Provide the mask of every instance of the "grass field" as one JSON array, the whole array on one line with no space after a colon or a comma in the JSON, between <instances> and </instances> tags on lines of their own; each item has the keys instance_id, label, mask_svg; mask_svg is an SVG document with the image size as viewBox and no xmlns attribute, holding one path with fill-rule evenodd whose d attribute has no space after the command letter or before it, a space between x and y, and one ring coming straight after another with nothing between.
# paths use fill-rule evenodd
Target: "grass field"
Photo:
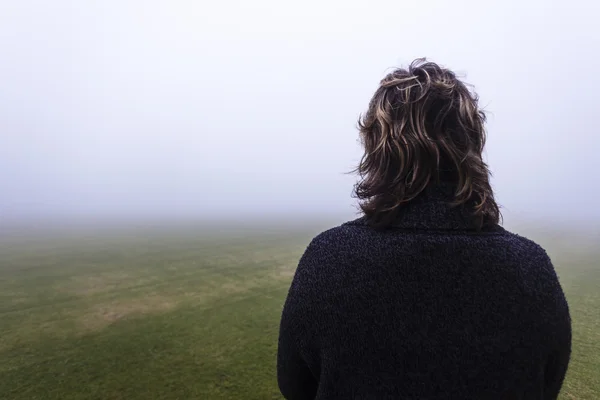
<instances>
[{"instance_id":1,"label":"grass field","mask_svg":"<svg viewBox=\"0 0 600 400\"><path fill-rule=\"evenodd\" d=\"M276 382L275 361L280 311L299 256L317 230L308 228L296 230L224 231L214 234L202 229L162 227L136 230L68 231L49 233L6 234L0 238L0 399L129 399L281 399ZM600 399L600 249L596 240L580 241L568 235L532 237L546 246L553 259L570 302L574 329L573 357L562 395L563 399Z\"/></svg>"}]
</instances>

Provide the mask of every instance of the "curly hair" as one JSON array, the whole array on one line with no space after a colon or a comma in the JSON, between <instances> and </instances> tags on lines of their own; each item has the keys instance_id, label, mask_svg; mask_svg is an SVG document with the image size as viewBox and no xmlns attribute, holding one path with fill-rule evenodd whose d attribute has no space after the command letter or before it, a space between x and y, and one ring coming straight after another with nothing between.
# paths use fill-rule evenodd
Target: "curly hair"
<instances>
[{"instance_id":1,"label":"curly hair","mask_svg":"<svg viewBox=\"0 0 600 400\"><path fill-rule=\"evenodd\" d=\"M367 112L360 117L358 124L364 153L356 170L360 178L354 189L354 193L367 220L374 228L384 228L392 224L402 207L416 198L432 183L451 183L454 190L454 198L449 201L451 206L468 205L479 228L489 224L497 224L501 217L489 180L490 174L487 164L481 158L486 139L484 112L478 108L478 98L453 72L425 59L421 58L413 61L407 69L397 69L383 78L369 105Z\"/></svg>"}]
</instances>

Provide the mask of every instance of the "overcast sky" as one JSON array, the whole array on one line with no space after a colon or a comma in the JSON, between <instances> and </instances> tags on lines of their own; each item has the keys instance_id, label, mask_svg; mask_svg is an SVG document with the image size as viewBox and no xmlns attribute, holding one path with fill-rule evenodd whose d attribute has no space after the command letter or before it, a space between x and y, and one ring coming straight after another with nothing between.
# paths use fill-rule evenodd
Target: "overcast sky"
<instances>
[{"instance_id":1,"label":"overcast sky","mask_svg":"<svg viewBox=\"0 0 600 400\"><path fill-rule=\"evenodd\" d=\"M121 0L117 1L3 0L0 9L0 216L74 215L79 216L186 216L234 214L351 214L354 210L351 192L355 177L346 174L360 158L355 124L385 72L423 56L457 71L474 85L489 115L487 159L494 174L493 183L506 218L600 220L598 189L600 165L598 124L600 83L599 26L600 4L587 0L557 1L297 1L255 0L245 1Z\"/></svg>"}]
</instances>

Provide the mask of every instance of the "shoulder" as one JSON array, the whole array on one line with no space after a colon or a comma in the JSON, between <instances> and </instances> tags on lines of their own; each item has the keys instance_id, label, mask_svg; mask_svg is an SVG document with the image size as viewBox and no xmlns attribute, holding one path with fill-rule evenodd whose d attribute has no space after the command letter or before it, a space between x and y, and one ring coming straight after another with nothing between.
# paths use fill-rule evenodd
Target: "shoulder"
<instances>
[{"instance_id":1,"label":"shoulder","mask_svg":"<svg viewBox=\"0 0 600 400\"><path fill-rule=\"evenodd\" d=\"M513 253L521 259L534 263L545 264L551 263L549 255L543 247L533 240L515 233L509 231L505 231L505 236L509 243Z\"/></svg>"},{"instance_id":2,"label":"shoulder","mask_svg":"<svg viewBox=\"0 0 600 400\"><path fill-rule=\"evenodd\" d=\"M361 243L370 236L371 231L362 221L362 219L356 219L331 228L321 232L310 241L305 254L322 253L331 253L337 250L341 250L354 248L357 243Z\"/></svg>"},{"instance_id":3,"label":"shoulder","mask_svg":"<svg viewBox=\"0 0 600 400\"><path fill-rule=\"evenodd\" d=\"M355 258L360 256L361 251L371 238L370 230L354 221L350 221L323 231L312 238L299 261L296 276L309 275L315 277L320 275L334 267L338 267Z\"/></svg>"},{"instance_id":4,"label":"shoulder","mask_svg":"<svg viewBox=\"0 0 600 400\"><path fill-rule=\"evenodd\" d=\"M550 256L543 247L533 240L515 233L507 232L507 237L510 242L510 246L506 246L513 263L519 265L520 276L527 287L525 288L526 292L534 291L539 294L544 293L547 295L558 295L562 298L562 290L557 273Z\"/></svg>"}]
</instances>

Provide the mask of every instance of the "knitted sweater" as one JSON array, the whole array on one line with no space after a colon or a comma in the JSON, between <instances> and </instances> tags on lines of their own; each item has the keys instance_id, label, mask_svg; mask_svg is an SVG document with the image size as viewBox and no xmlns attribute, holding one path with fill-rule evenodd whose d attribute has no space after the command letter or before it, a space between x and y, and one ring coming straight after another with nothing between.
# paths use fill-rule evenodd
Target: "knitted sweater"
<instances>
[{"instance_id":1,"label":"knitted sweater","mask_svg":"<svg viewBox=\"0 0 600 400\"><path fill-rule=\"evenodd\" d=\"M321 233L312 240L300 261L283 308L278 347L278 383L284 397L291 400L316 399L458 399L557 399L568 366L571 348L571 322L567 303L551 262L545 251L535 243L495 225L478 230L470 223L469 213L464 208L450 208L442 191L430 190L408 204L391 229L375 231L361 218Z\"/></svg>"}]
</instances>

